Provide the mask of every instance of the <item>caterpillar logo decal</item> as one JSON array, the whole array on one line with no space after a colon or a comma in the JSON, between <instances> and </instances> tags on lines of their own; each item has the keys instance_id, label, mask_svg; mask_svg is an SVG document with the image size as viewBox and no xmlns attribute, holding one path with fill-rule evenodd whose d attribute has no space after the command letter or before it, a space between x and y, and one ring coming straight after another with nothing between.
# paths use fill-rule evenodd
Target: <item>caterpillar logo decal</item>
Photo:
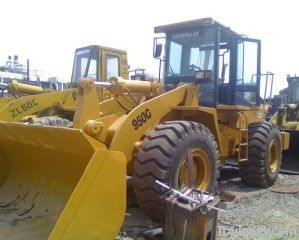
<instances>
[{"instance_id":1,"label":"caterpillar logo decal","mask_svg":"<svg viewBox=\"0 0 299 240\"><path fill-rule=\"evenodd\" d=\"M10 110L9 109L10 114L11 112L12 118L14 118L27 111L33 108L34 107L39 105L36 101L36 99L33 99L29 101L24 103L17 107Z\"/></svg>"}]
</instances>

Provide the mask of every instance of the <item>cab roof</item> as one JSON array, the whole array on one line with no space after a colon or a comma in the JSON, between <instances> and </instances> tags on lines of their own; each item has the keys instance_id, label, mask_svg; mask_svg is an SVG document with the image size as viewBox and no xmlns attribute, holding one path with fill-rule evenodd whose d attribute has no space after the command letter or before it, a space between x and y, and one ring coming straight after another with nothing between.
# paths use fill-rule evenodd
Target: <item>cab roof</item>
<instances>
[{"instance_id":1,"label":"cab roof","mask_svg":"<svg viewBox=\"0 0 299 240\"><path fill-rule=\"evenodd\" d=\"M106 50L108 51L121 53L126 54L128 53L124 50L113 48L108 47L99 45L89 45L87 46L81 47L76 49L76 51L79 51L83 49L86 49L95 47L102 50Z\"/></svg>"},{"instance_id":2,"label":"cab roof","mask_svg":"<svg viewBox=\"0 0 299 240\"><path fill-rule=\"evenodd\" d=\"M179 30L182 29L196 27L194 28L204 27L217 26L235 35L240 35L238 34L230 29L230 28L223 25L215 20L211 18L200 18L202 19L190 20L192 21L187 21L176 23L165 25L155 27L154 30L155 33L164 33L175 30Z\"/></svg>"}]
</instances>

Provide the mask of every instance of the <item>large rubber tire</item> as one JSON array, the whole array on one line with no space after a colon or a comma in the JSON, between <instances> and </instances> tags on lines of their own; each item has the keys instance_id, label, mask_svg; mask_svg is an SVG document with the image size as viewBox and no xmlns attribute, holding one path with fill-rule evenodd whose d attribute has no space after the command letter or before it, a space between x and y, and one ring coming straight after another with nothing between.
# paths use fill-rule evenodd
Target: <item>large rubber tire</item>
<instances>
[{"instance_id":1,"label":"large rubber tire","mask_svg":"<svg viewBox=\"0 0 299 240\"><path fill-rule=\"evenodd\" d=\"M282 149L281 136L280 132L277 127L272 124L268 122L258 122L249 125L248 130L248 161L239 163L240 173L242 179L246 184L260 187L267 188L273 185L277 178L280 169L281 161L281 155Z\"/></svg>"},{"instance_id":2,"label":"large rubber tire","mask_svg":"<svg viewBox=\"0 0 299 240\"><path fill-rule=\"evenodd\" d=\"M33 123L33 124L38 125L48 126L61 127L69 128L72 127L73 123L67 119L62 118L55 116L52 116L48 117L43 117L36 119Z\"/></svg>"},{"instance_id":3,"label":"large rubber tire","mask_svg":"<svg viewBox=\"0 0 299 240\"><path fill-rule=\"evenodd\" d=\"M219 155L217 144L212 133L204 126L197 123L185 121L174 121L160 124L150 131L143 141L141 146L137 153L134 167L133 184L137 202L147 213L151 218L158 221L161 219L163 207L162 200L162 196L167 190L159 186L154 180L158 180L174 188L178 189L183 185L187 185L185 171L187 168L183 163L186 159L187 150L192 150L193 158L193 169L198 170L192 174L196 180L195 185L203 190L210 190L215 187L217 174L217 163Z\"/></svg>"}]
</instances>

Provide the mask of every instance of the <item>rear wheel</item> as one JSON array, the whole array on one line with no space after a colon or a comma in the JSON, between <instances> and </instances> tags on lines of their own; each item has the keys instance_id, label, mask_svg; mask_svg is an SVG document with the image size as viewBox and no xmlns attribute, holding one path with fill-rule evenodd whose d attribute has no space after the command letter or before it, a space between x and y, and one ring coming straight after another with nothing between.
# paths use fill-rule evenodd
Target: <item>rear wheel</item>
<instances>
[{"instance_id":1,"label":"rear wheel","mask_svg":"<svg viewBox=\"0 0 299 240\"><path fill-rule=\"evenodd\" d=\"M50 117L44 117L38 118L35 120L34 120L33 124L38 125L48 126L63 127L69 128L72 127L73 123L67 119L61 118L56 116L52 116Z\"/></svg>"},{"instance_id":2,"label":"rear wheel","mask_svg":"<svg viewBox=\"0 0 299 240\"><path fill-rule=\"evenodd\" d=\"M198 189L205 190L211 190L216 184L218 152L218 147L213 135L207 128L200 124L184 121L176 121L172 122L166 122L155 127L144 140L140 149L138 150L135 162L133 179L135 195L138 203L153 219L160 220L163 206L161 196L167 191L155 183L156 179L172 187L177 189L183 186L189 186L189 178L187 162L187 151L190 151L192 155L192 174L195 185Z\"/></svg>"},{"instance_id":3,"label":"rear wheel","mask_svg":"<svg viewBox=\"0 0 299 240\"><path fill-rule=\"evenodd\" d=\"M279 131L273 124L266 122L257 122L259 123L250 124L248 130L248 161L239 163L241 177L244 182L248 184L265 188L272 186L277 178L280 169L281 161L281 152L282 150L281 135Z\"/></svg>"}]
</instances>

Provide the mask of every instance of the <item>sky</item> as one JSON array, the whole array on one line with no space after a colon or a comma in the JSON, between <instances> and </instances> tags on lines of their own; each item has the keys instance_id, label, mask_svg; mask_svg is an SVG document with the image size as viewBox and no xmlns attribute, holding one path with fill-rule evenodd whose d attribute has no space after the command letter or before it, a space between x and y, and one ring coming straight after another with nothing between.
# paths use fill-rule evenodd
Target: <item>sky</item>
<instances>
[{"instance_id":1,"label":"sky","mask_svg":"<svg viewBox=\"0 0 299 240\"><path fill-rule=\"evenodd\" d=\"M270 71L274 73L274 93L287 86L286 75L299 75L299 64L297 58L299 54L299 33L298 28L299 16L296 0L274 0L270 1L254 0L211 0L207 1L197 0L110 0L86 0L82 1L76 0L0 0L0 31L1 35L0 54L0 66L6 61L8 55L18 54L22 63L26 64L26 58L30 59L31 68L43 70L42 77L56 76L63 81L70 81L75 48L91 45L103 45L128 51L128 58L131 69L138 67L145 68L149 74L158 75L158 61L152 57L152 48L155 26L207 17L211 17L241 34L262 40L262 72Z\"/></svg>"}]
</instances>

